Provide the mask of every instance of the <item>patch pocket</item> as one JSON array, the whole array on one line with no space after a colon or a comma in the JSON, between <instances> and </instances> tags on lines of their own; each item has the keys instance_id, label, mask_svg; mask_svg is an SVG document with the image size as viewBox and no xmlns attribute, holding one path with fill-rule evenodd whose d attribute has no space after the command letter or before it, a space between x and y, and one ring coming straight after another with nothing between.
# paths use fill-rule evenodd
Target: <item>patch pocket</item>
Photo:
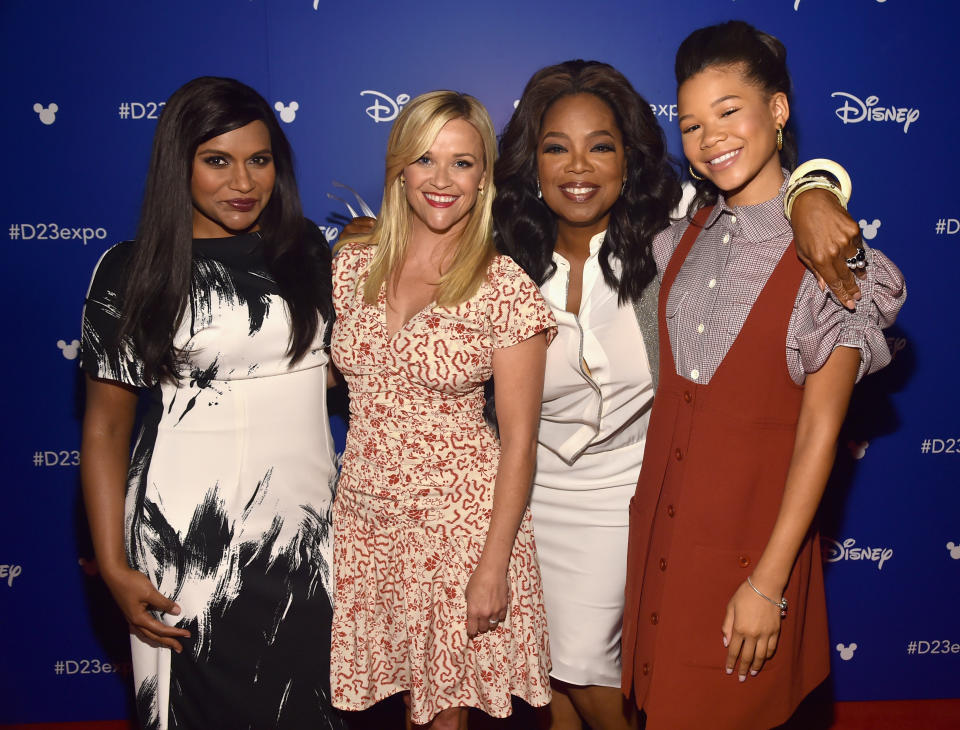
<instances>
[{"instance_id":1,"label":"patch pocket","mask_svg":"<svg viewBox=\"0 0 960 730\"><path fill-rule=\"evenodd\" d=\"M693 564L684 574L686 579L683 583L689 587L690 595L682 604L687 607L682 624L675 629L677 655L684 665L722 670L726 664L727 649L722 642L722 628L729 602L740 585L753 571L756 562L762 553L762 548L750 547L732 549L697 545L693 551Z\"/></svg>"}]
</instances>

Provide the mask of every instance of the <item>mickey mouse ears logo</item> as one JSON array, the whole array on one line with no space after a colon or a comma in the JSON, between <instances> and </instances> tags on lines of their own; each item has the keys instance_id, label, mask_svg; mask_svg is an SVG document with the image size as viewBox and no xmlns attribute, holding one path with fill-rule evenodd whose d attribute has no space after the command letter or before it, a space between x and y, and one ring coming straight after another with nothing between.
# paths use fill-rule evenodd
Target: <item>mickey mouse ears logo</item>
<instances>
[{"instance_id":1,"label":"mickey mouse ears logo","mask_svg":"<svg viewBox=\"0 0 960 730\"><path fill-rule=\"evenodd\" d=\"M62 339L57 341L57 346L62 352L63 357L69 360L73 360L77 358L80 345L79 341L75 339L68 343Z\"/></svg>"},{"instance_id":2,"label":"mickey mouse ears logo","mask_svg":"<svg viewBox=\"0 0 960 730\"><path fill-rule=\"evenodd\" d=\"M863 238L866 240L872 240L878 235L878 230L881 226L881 219L875 219L869 224L866 219L860 219L858 223L861 229Z\"/></svg>"},{"instance_id":3,"label":"mickey mouse ears logo","mask_svg":"<svg viewBox=\"0 0 960 730\"><path fill-rule=\"evenodd\" d=\"M856 643L851 643L845 647L843 643L838 643L835 648L839 653L842 660L846 661L853 660L854 654L858 647Z\"/></svg>"},{"instance_id":4,"label":"mickey mouse ears logo","mask_svg":"<svg viewBox=\"0 0 960 730\"><path fill-rule=\"evenodd\" d=\"M295 119L296 113L299 109L299 103L295 100L286 105L281 101L277 101L274 106L282 121L286 123L292 123Z\"/></svg>"},{"instance_id":5,"label":"mickey mouse ears logo","mask_svg":"<svg viewBox=\"0 0 960 730\"><path fill-rule=\"evenodd\" d=\"M38 114L41 122L45 125L52 125L56 119L56 114L59 110L57 103L51 103L46 107L39 103L35 103L33 106L33 111Z\"/></svg>"}]
</instances>

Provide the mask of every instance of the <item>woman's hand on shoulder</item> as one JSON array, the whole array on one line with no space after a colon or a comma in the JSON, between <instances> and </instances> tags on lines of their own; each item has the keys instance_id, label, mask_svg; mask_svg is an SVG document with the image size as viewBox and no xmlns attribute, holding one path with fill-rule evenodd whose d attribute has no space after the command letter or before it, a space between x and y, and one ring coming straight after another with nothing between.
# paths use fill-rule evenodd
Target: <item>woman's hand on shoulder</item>
<instances>
[{"instance_id":1,"label":"woman's hand on shoulder","mask_svg":"<svg viewBox=\"0 0 960 730\"><path fill-rule=\"evenodd\" d=\"M131 631L148 644L169 648L179 653L183 649L177 638L190 638L190 631L169 626L156 619L149 611L156 611L178 616L182 610L174 601L160 593L144 574L127 566L123 566L107 571L101 565L101 573L112 595L128 622Z\"/></svg>"},{"instance_id":2,"label":"woman's hand on shoulder","mask_svg":"<svg viewBox=\"0 0 960 730\"><path fill-rule=\"evenodd\" d=\"M723 641L728 650L725 666L726 674L733 674L739 656L739 680L744 682L748 675L753 677L760 671L767 660L773 657L776 649L782 621L779 609L771 603L760 596L744 581L739 587L728 604L722 628Z\"/></svg>"},{"instance_id":3,"label":"woman's hand on shoulder","mask_svg":"<svg viewBox=\"0 0 960 730\"><path fill-rule=\"evenodd\" d=\"M494 630L506 619L509 596L508 582L506 572L495 569L489 569L481 562L476 568L467 585L465 593L467 608L466 624L468 637L472 638L482 632Z\"/></svg>"},{"instance_id":4,"label":"woman's hand on shoulder","mask_svg":"<svg viewBox=\"0 0 960 730\"><path fill-rule=\"evenodd\" d=\"M376 222L375 218L364 216L353 218L341 231L340 237L344 236L371 233Z\"/></svg>"}]
</instances>

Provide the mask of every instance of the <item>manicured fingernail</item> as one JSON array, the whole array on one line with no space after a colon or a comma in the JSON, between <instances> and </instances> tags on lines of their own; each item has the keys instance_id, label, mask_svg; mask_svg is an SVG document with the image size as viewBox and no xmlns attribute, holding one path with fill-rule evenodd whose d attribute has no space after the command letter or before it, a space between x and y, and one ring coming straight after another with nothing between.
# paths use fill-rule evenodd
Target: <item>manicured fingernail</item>
<instances>
[{"instance_id":1,"label":"manicured fingernail","mask_svg":"<svg viewBox=\"0 0 960 730\"><path fill-rule=\"evenodd\" d=\"M758 672L756 671L758 670L751 670L750 672L750 676L756 676Z\"/></svg>"},{"instance_id":2,"label":"manicured fingernail","mask_svg":"<svg viewBox=\"0 0 960 730\"><path fill-rule=\"evenodd\" d=\"M725 670L725 671L727 675L731 675L733 673L733 669L729 667L728 666Z\"/></svg>"},{"instance_id":3,"label":"manicured fingernail","mask_svg":"<svg viewBox=\"0 0 960 730\"><path fill-rule=\"evenodd\" d=\"M722 642L724 647L728 647L729 643L729 641L727 637L725 636L722 637Z\"/></svg>"},{"instance_id":4,"label":"manicured fingernail","mask_svg":"<svg viewBox=\"0 0 960 730\"><path fill-rule=\"evenodd\" d=\"M739 675L739 682L744 682L746 678L746 675L741 675L743 674Z\"/></svg>"}]
</instances>

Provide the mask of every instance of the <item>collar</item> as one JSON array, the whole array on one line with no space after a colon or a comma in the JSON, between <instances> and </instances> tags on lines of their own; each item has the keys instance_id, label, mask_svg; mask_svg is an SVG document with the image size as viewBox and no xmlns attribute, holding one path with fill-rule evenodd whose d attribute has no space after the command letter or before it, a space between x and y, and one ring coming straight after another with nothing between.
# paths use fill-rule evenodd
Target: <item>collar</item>
<instances>
[{"instance_id":1,"label":"collar","mask_svg":"<svg viewBox=\"0 0 960 730\"><path fill-rule=\"evenodd\" d=\"M784 169L784 180L776 197L761 203L749 206L730 206L722 194L718 196L717 202L707 219L705 227L710 229L722 216L726 216L730 224L742 226L741 230L747 232L750 240L760 243L773 240L788 235L792 235L791 225L783 213L783 200L789 180L789 173Z\"/></svg>"},{"instance_id":2,"label":"collar","mask_svg":"<svg viewBox=\"0 0 960 730\"><path fill-rule=\"evenodd\" d=\"M606 229L592 236L589 243L589 255L588 260L596 257L605 239ZM555 263L559 266L568 266L568 262L558 253L554 251L552 255Z\"/></svg>"}]
</instances>

